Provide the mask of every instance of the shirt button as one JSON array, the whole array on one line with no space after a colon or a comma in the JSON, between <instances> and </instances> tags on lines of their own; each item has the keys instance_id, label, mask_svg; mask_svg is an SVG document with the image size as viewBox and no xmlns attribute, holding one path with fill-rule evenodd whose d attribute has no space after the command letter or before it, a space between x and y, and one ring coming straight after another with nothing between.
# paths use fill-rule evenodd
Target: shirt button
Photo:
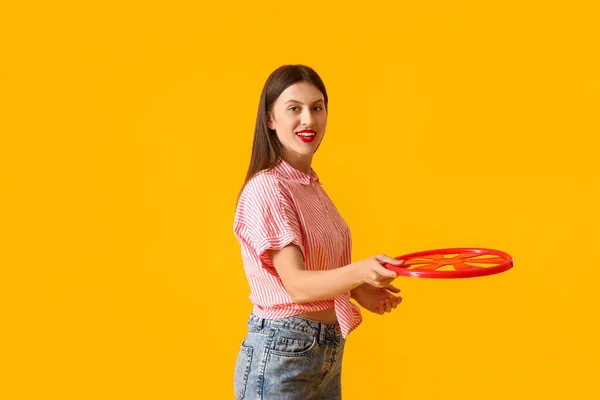
<instances>
[{"instance_id":1,"label":"shirt button","mask_svg":"<svg viewBox=\"0 0 600 400\"><path fill-rule=\"evenodd\" d=\"M341 332L341 330L339 326L336 326L334 329L335 333L340 334Z\"/></svg>"}]
</instances>

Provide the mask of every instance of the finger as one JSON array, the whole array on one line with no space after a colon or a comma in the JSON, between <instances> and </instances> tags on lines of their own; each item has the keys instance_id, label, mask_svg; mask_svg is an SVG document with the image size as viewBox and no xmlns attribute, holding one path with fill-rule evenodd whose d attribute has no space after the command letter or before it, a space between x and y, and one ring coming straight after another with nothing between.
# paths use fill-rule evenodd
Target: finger
<instances>
[{"instance_id":1,"label":"finger","mask_svg":"<svg viewBox=\"0 0 600 400\"><path fill-rule=\"evenodd\" d=\"M385 278L377 277L379 278L374 278L369 281L367 281L367 283L379 289L385 290L385 287L396 278Z\"/></svg>"},{"instance_id":2,"label":"finger","mask_svg":"<svg viewBox=\"0 0 600 400\"><path fill-rule=\"evenodd\" d=\"M394 279L398 277L397 273L391 270L386 268L379 264L376 264L374 268L375 273L381 277L385 278Z\"/></svg>"},{"instance_id":3,"label":"finger","mask_svg":"<svg viewBox=\"0 0 600 400\"><path fill-rule=\"evenodd\" d=\"M386 290L387 286L397 278L382 278L384 279L379 279L380 287L382 289Z\"/></svg>"},{"instance_id":4,"label":"finger","mask_svg":"<svg viewBox=\"0 0 600 400\"><path fill-rule=\"evenodd\" d=\"M377 307L372 311L377 314L382 315L383 313L379 307Z\"/></svg>"},{"instance_id":5,"label":"finger","mask_svg":"<svg viewBox=\"0 0 600 400\"><path fill-rule=\"evenodd\" d=\"M391 312L392 308L391 307L391 303L390 299L386 299L385 303L386 305L386 312Z\"/></svg>"},{"instance_id":6,"label":"finger","mask_svg":"<svg viewBox=\"0 0 600 400\"><path fill-rule=\"evenodd\" d=\"M393 285L389 284L384 288L388 291L394 293L400 293L401 290Z\"/></svg>"},{"instance_id":7,"label":"finger","mask_svg":"<svg viewBox=\"0 0 600 400\"><path fill-rule=\"evenodd\" d=\"M399 296L396 296L396 299L398 306L401 302L402 304L403 298Z\"/></svg>"},{"instance_id":8,"label":"finger","mask_svg":"<svg viewBox=\"0 0 600 400\"><path fill-rule=\"evenodd\" d=\"M375 257L380 263L385 263L393 265L400 265L404 263L404 261L403 260L399 260L388 256L384 254L381 254Z\"/></svg>"},{"instance_id":9,"label":"finger","mask_svg":"<svg viewBox=\"0 0 600 400\"><path fill-rule=\"evenodd\" d=\"M380 303L379 309L383 312L381 313L383 314L387 312L386 307L385 299L384 301L383 299Z\"/></svg>"},{"instance_id":10,"label":"finger","mask_svg":"<svg viewBox=\"0 0 600 400\"><path fill-rule=\"evenodd\" d=\"M391 300L390 298L392 308L395 309L397 306L397 298L395 296L391 296Z\"/></svg>"}]
</instances>

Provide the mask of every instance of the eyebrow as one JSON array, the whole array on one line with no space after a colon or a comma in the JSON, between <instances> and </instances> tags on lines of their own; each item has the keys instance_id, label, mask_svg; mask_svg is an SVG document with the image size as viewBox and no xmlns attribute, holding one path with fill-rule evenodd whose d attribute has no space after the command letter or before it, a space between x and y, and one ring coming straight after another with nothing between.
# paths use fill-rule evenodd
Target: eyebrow
<instances>
[{"instance_id":1,"label":"eyebrow","mask_svg":"<svg viewBox=\"0 0 600 400\"><path fill-rule=\"evenodd\" d=\"M302 102L292 99L287 101L283 104L291 103L294 103L303 104ZM324 100L320 99L319 100L313 101L312 104L315 104L320 102L324 102Z\"/></svg>"}]
</instances>

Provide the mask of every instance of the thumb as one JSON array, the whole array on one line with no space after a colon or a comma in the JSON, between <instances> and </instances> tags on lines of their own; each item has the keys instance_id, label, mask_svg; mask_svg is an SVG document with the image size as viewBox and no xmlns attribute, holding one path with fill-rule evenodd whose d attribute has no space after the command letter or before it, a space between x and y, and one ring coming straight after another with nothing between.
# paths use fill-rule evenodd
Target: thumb
<instances>
[{"instance_id":1,"label":"thumb","mask_svg":"<svg viewBox=\"0 0 600 400\"><path fill-rule=\"evenodd\" d=\"M398 276L396 272L384 267L383 265L379 264L374 264L376 265L375 272L379 275L386 278L393 278L394 280Z\"/></svg>"},{"instance_id":2,"label":"thumb","mask_svg":"<svg viewBox=\"0 0 600 400\"><path fill-rule=\"evenodd\" d=\"M401 265L405 262L403 260L399 260L388 256L384 254L382 254L375 257L380 263L385 263L397 266L397 265Z\"/></svg>"},{"instance_id":3,"label":"thumb","mask_svg":"<svg viewBox=\"0 0 600 400\"><path fill-rule=\"evenodd\" d=\"M401 290L394 286L395 285L390 284L383 288L384 289L390 292L395 293L400 293Z\"/></svg>"}]
</instances>

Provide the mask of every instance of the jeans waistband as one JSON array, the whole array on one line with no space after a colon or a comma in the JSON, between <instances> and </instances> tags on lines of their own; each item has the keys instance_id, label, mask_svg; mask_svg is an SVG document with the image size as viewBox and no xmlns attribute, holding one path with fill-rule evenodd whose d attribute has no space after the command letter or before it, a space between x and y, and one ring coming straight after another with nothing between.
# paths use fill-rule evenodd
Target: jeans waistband
<instances>
[{"instance_id":1,"label":"jeans waistband","mask_svg":"<svg viewBox=\"0 0 600 400\"><path fill-rule=\"evenodd\" d=\"M259 317L252 313L249 318L249 322L262 328L267 326L277 328L288 329L303 332L309 334L316 334L319 338L323 340L327 338L341 338L341 332L339 324L327 324L294 316L275 319L267 319Z\"/></svg>"}]
</instances>

